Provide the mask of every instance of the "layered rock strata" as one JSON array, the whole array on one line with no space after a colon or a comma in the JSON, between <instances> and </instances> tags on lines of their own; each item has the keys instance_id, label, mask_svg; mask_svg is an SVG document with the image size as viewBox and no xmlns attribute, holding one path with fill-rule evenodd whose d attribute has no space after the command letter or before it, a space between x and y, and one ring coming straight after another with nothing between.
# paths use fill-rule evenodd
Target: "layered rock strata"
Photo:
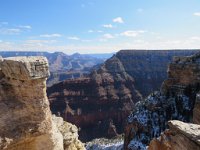
<instances>
[{"instance_id":1,"label":"layered rock strata","mask_svg":"<svg viewBox=\"0 0 200 150\"><path fill-rule=\"evenodd\" d=\"M57 114L61 116L66 120L75 124L81 128L80 136L84 140L90 140L96 137L100 137L104 136L111 137L116 136L118 132L123 132L124 118L129 114L133 107L135 102L141 100L141 96L135 88L133 78L126 73L123 66L119 60L115 57L113 57L112 60L107 61L99 70L92 73L91 78L78 79L74 80L69 80L58 84L48 89L48 95L51 106L52 112Z\"/></svg>"},{"instance_id":2,"label":"layered rock strata","mask_svg":"<svg viewBox=\"0 0 200 150\"><path fill-rule=\"evenodd\" d=\"M124 148L128 150L129 149L146 149L146 145L154 138L160 136L160 133L168 127L167 122L170 120L180 120L186 122L192 122L193 119L197 124L199 120L199 110L198 93L200 89L200 53L187 57L175 57L172 63L170 63L168 70L168 79L163 82L162 86L160 91L155 92L148 96L145 100L140 102L136 104L136 108L134 109L132 114L128 118L128 122L125 131L125 139ZM173 121L169 123L172 132L176 131L176 128L181 128L179 131L185 130L180 126L176 125L177 121ZM186 129L189 130L190 126L185 125ZM197 132L198 126L194 125ZM179 133L177 133L177 138L179 137ZM194 116L192 119L193 113L194 110ZM165 134L168 134L167 130ZM185 124L183 123L178 123L179 124ZM197 101L195 100L197 96Z\"/></svg>"},{"instance_id":3,"label":"layered rock strata","mask_svg":"<svg viewBox=\"0 0 200 150\"><path fill-rule=\"evenodd\" d=\"M148 50L150 51L140 50L122 50L108 60L97 69L92 72L87 78L82 78L71 80L67 80L54 85L47 90L52 112L62 117L66 120L75 124L81 128L80 133L80 138L85 141L100 137L113 137L123 132L126 117L128 116L134 107L135 103L139 101L153 91L158 89L161 85L161 84L167 76L166 69L167 71L167 64L172 60L172 56L178 55L178 56L194 54L196 51L173 50L169 51L156 51Z\"/></svg>"},{"instance_id":4,"label":"layered rock strata","mask_svg":"<svg viewBox=\"0 0 200 150\"><path fill-rule=\"evenodd\" d=\"M46 80L49 75L48 62L45 57L11 57L9 58L1 59L0 62L0 149L5 150L61 150L68 149L69 144L76 145L74 142L79 142L77 136L77 135L70 142L67 138L69 134L77 134L77 130L74 129L66 131L62 131L62 125L67 127L64 122L60 121L59 127L58 124L52 120L52 116L49 107L49 102L46 95ZM80 142L77 147L73 146L74 150L79 149L79 150L84 149L83 144L81 146ZM70 143L66 144L66 138Z\"/></svg>"}]
</instances>

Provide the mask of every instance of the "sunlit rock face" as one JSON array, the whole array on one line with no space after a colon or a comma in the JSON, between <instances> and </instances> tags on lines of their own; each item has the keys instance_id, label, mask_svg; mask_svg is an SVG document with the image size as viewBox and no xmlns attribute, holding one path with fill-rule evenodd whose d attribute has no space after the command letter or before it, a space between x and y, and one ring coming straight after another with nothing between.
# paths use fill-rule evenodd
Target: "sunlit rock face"
<instances>
[{"instance_id":1,"label":"sunlit rock face","mask_svg":"<svg viewBox=\"0 0 200 150\"><path fill-rule=\"evenodd\" d=\"M148 150L200 150L200 125L196 124L189 123L185 123L177 120L168 121L169 129L164 131L159 138L155 139L152 140L149 145Z\"/></svg>"},{"instance_id":2,"label":"sunlit rock face","mask_svg":"<svg viewBox=\"0 0 200 150\"><path fill-rule=\"evenodd\" d=\"M46 80L49 75L48 62L45 57L12 57L8 58L2 59L0 61L0 149L5 150L46 150L44 149L53 150L65 150L65 140L63 137L65 134L61 132L56 123L52 120L52 116L49 107L49 102L46 95ZM83 145L81 149L84 149ZM69 133L72 131L68 131Z\"/></svg>"},{"instance_id":3,"label":"sunlit rock face","mask_svg":"<svg viewBox=\"0 0 200 150\"><path fill-rule=\"evenodd\" d=\"M193 54L197 51L172 50L170 51L144 50L122 50L109 59L96 70L91 73L87 78L82 78L71 80L67 80L52 86L47 89L48 96L50 103L51 109L53 113L62 117L66 120L75 124L80 128L80 138L85 141L101 137L113 137L123 133L126 119L133 109L135 104L143 98L150 94L153 91L159 89L162 83L167 76L166 69L167 71L167 64L171 61L173 56L181 56Z\"/></svg>"},{"instance_id":4,"label":"sunlit rock face","mask_svg":"<svg viewBox=\"0 0 200 150\"><path fill-rule=\"evenodd\" d=\"M152 138L160 136L160 133L168 127L167 122L169 120L180 120L186 122L192 122L192 118L193 110L194 108L194 118L195 122L198 122L198 107L199 109L198 103L195 105L196 96L200 89L200 53L189 57L175 57L172 63L169 64L168 73L168 79L163 82L162 86L160 91L155 92L150 95L143 101L137 103L136 107L133 111L133 113L129 116L127 121L127 125L125 129L125 149L138 149L143 146L144 150ZM137 147L136 144L132 144L135 142L139 143Z\"/></svg>"}]
</instances>

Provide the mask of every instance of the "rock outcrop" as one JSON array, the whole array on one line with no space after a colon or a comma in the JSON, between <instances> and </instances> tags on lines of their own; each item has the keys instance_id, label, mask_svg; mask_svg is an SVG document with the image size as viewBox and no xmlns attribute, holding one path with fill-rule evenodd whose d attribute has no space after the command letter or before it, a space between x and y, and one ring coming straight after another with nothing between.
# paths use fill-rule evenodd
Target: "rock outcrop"
<instances>
[{"instance_id":1,"label":"rock outcrop","mask_svg":"<svg viewBox=\"0 0 200 150\"><path fill-rule=\"evenodd\" d=\"M186 122L192 122L193 119L197 124L199 120L199 113L198 93L200 89L200 53L187 57L175 57L172 63L170 63L168 70L168 79L164 81L162 85L161 90L153 93L144 100L136 104L136 108L134 109L132 114L128 118L128 122L125 131L125 141L124 145L126 150L131 149L137 149L141 148L146 149L146 145L148 145L151 139L160 136L160 133L168 127L166 123L170 120L178 120ZM177 128L181 129L177 131L183 130L181 126L176 125L177 121L173 121L169 123L170 128L173 133ZM190 125L184 127L189 130L190 129ZM194 116L192 120L193 112L194 110ZM179 135L177 132L177 139ZM178 123L180 125L184 123ZM168 134L167 130L165 134ZM197 96L197 101L195 100ZM197 131L196 126L194 125ZM152 143L150 147L153 145Z\"/></svg>"},{"instance_id":2,"label":"rock outcrop","mask_svg":"<svg viewBox=\"0 0 200 150\"><path fill-rule=\"evenodd\" d=\"M174 120L168 122L169 126L169 129L164 131L159 138L151 140L148 150L200 150L200 125L189 123L185 123L180 121Z\"/></svg>"},{"instance_id":3,"label":"rock outcrop","mask_svg":"<svg viewBox=\"0 0 200 150\"><path fill-rule=\"evenodd\" d=\"M49 75L48 62L45 57L11 57L9 58L1 59L0 62L0 149L5 150L68 150L68 146L74 145L72 149L77 150L83 150L85 146L78 141L77 132L77 128L62 121L61 117L58 125L58 121L53 121L49 106L49 102L46 95L46 80Z\"/></svg>"}]
</instances>

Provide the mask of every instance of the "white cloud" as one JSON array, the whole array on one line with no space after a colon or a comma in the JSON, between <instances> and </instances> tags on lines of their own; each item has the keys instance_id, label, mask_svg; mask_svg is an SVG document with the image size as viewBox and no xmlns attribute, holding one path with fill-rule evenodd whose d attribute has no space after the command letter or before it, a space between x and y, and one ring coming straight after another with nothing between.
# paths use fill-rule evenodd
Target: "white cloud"
<instances>
[{"instance_id":1,"label":"white cloud","mask_svg":"<svg viewBox=\"0 0 200 150\"><path fill-rule=\"evenodd\" d=\"M88 30L88 33L93 33L97 32L98 33L102 33L104 31L100 30Z\"/></svg>"},{"instance_id":2,"label":"white cloud","mask_svg":"<svg viewBox=\"0 0 200 150\"><path fill-rule=\"evenodd\" d=\"M112 24L104 24L103 27L106 28L113 28Z\"/></svg>"},{"instance_id":3,"label":"white cloud","mask_svg":"<svg viewBox=\"0 0 200 150\"><path fill-rule=\"evenodd\" d=\"M59 51L57 50L62 51L69 54L76 52L83 53L107 53L115 51L119 51L121 49L151 49L157 50L174 49L195 49L200 48L200 42L197 40L195 40L199 38L190 37L183 39L171 39L167 40L167 39L163 40L151 39L150 41L138 38L130 41L115 43L107 43L109 42L99 43L91 42L91 44L83 45L79 45L79 43L67 45L57 45L53 44L57 41L51 40L34 40L22 41L19 43L8 42L6 41L0 42L0 49L7 50L16 50L20 51L24 50L29 51L42 50L52 52ZM106 41L107 39L103 40Z\"/></svg>"},{"instance_id":4,"label":"white cloud","mask_svg":"<svg viewBox=\"0 0 200 150\"><path fill-rule=\"evenodd\" d=\"M70 40L79 40L81 39L75 36L72 36L67 38Z\"/></svg>"},{"instance_id":5,"label":"white cloud","mask_svg":"<svg viewBox=\"0 0 200 150\"><path fill-rule=\"evenodd\" d=\"M200 37L196 36L188 38L191 40L193 40L200 41Z\"/></svg>"},{"instance_id":6,"label":"white cloud","mask_svg":"<svg viewBox=\"0 0 200 150\"><path fill-rule=\"evenodd\" d=\"M196 12L192 15L199 16L200 16L200 12Z\"/></svg>"},{"instance_id":7,"label":"white cloud","mask_svg":"<svg viewBox=\"0 0 200 150\"><path fill-rule=\"evenodd\" d=\"M56 34L44 34L39 36L41 37L50 38L57 37L61 37L63 35L59 34L55 33Z\"/></svg>"},{"instance_id":8,"label":"white cloud","mask_svg":"<svg viewBox=\"0 0 200 150\"><path fill-rule=\"evenodd\" d=\"M136 31L130 30L128 31L126 31L120 34L120 35L128 37L135 37L141 34L146 32L147 31L140 30Z\"/></svg>"},{"instance_id":9,"label":"white cloud","mask_svg":"<svg viewBox=\"0 0 200 150\"><path fill-rule=\"evenodd\" d=\"M29 25L20 25L19 28L27 29L31 29L33 28Z\"/></svg>"},{"instance_id":10,"label":"white cloud","mask_svg":"<svg viewBox=\"0 0 200 150\"><path fill-rule=\"evenodd\" d=\"M55 40L27 40L26 39L25 44L47 44L54 43L57 41Z\"/></svg>"},{"instance_id":11,"label":"white cloud","mask_svg":"<svg viewBox=\"0 0 200 150\"><path fill-rule=\"evenodd\" d=\"M123 19L120 17L116 17L118 18L114 18L113 21L113 22L118 23L124 23Z\"/></svg>"},{"instance_id":12,"label":"white cloud","mask_svg":"<svg viewBox=\"0 0 200 150\"><path fill-rule=\"evenodd\" d=\"M106 33L108 34L104 34L103 37L106 39L113 39L115 37L113 35Z\"/></svg>"},{"instance_id":13,"label":"white cloud","mask_svg":"<svg viewBox=\"0 0 200 150\"><path fill-rule=\"evenodd\" d=\"M6 28L2 28L1 30L0 28L0 34L11 35L16 34L18 34L22 31L20 29L16 28L8 28L10 29Z\"/></svg>"}]
</instances>

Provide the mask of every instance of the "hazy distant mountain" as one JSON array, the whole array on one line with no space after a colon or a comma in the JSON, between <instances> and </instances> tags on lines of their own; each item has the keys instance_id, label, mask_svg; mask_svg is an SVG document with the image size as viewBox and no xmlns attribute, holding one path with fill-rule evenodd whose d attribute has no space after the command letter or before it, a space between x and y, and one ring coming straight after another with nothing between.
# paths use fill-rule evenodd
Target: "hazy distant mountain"
<instances>
[{"instance_id":1,"label":"hazy distant mountain","mask_svg":"<svg viewBox=\"0 0 200 150\"><path fill-rule=\"evenodd\" d=\"M0 51L0 55L3 57L23 56L46 56L49 62L49 66L51 74L47 82L48 85L51 85L60 81L67 79L73 78L77 78L85 75L89 73L92 67L102 63L107 59L113 55L112 53L108 54L83 54L75 53L71 55L68 55L62 52L57 52L51 53L47 52L43 52L37 51L39 52L27 51Z\"/></svg>"}]
</instances>

